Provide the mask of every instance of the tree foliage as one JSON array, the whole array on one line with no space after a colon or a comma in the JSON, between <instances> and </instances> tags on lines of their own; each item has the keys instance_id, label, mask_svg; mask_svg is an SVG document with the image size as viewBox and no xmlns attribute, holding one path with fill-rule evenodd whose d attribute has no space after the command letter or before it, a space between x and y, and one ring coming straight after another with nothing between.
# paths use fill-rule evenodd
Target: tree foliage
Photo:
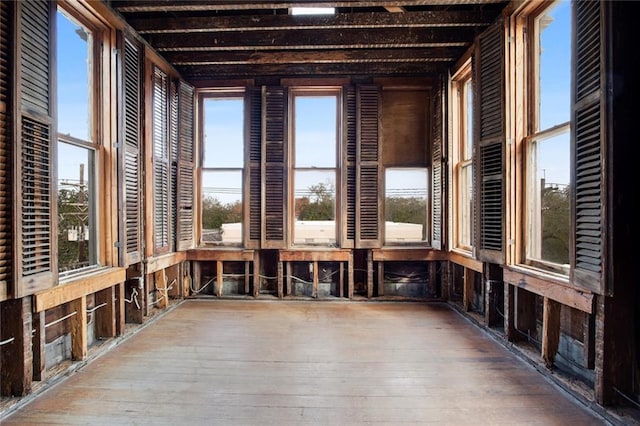
<instances>
[{"instance_id":1,"label":"tree foliage","mask_svg":"<svg viewBox=\"0 0 640 426\"><path fill-rule=\"evenodd\" d=\"M203 229L220 229L223 223L234 223L242 221L242 204L240 200L232 203L222 203L215 197L207 196L203 198L202 205L202 223Z\"/></svg>"},{"instance_id":2,"label":"tree foliage","mask_svg":"<svg viewBox=\"0 0 640 426\"><path fill-rule=\"evenodd\" d=\"M319 183L315 185L311 185L308 189L310 196L296 199L296 215L299 221L305 220L309 221L316 220L335 220L335 199L334 195L335 191L333 184L329 183Z\"/></svg>"},{"instance_id":3,"label":"tree foliage","mask_svg":"<svg viewBox=\"0 0 640 426\"><path fill-rule=\"evenodd\" d=\"M565 264L569 263L570 217L570 194L569 185L564 189L559 189L552 187L547 187L543 189L542 196L542 258L548 261L561 264Z\"/></svg>"}]
</instances>

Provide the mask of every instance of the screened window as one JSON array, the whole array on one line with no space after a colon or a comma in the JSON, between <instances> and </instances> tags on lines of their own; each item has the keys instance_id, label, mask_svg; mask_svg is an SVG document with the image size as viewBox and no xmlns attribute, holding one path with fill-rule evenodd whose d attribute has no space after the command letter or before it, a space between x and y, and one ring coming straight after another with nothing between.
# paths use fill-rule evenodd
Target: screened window
<instances>
[{"instance_id":1,"label":"screened window","mask_svg":"<svg viewBox=\"0 0 640 426\"><path fill-rule=\"evenodd\" d=\"M293 244L324 245L336 245L336 214L337 138L338 92L293 92L293 195L294 201Z\"/></svg>"},{"instance_id":2,"label":"screened window","mask_svg":"<svg viewBox=\"0 0 640 426\"><path fill-rule=\"evenodd\" d=\"M459 249L470 251L473 244L473 167L472 157L473 153L473 89L470 62L453 81L454 110L453 148L454 166L454 206L455 212L453 216L454 236L454 246Z\"/></svg>"},{"instance_id":3,"label":"screened window","mask_svg":"<svg viewBox=\"0 0 640 426\"><path fill-rule=\"evenodd\" d=\"M544 8L528 19L530 69L529 82L532 98L529 111L529 134L525 141L527 172L525 179L526 185L526 263L552 271L568 274L570 245L570 124L571 40L571 2L562 1L547 4Z\"/></svg>"},{"instance_id":4,"label":"screened window","mask_svg":"<svg viewBox=\"0 0 640 426\"><path fill-rule=\"evenodd\" d=\"M63 10L58 10L57 15L57 74L58 144L57 151L58 203L58 265L60 273L69 273L93 266L98 263L97 219L98 201L96 194L96 155L98 148L95 113L95 101L97 90L95 86L95 38L92 32Z\"/></svg>"},{"instance_id":5,"label":"screened window","mask_svg":"<svg viewBox=\"0 0 640 426\"><path fill-rule=\"evenodd\" d=\"M244 99L235 95L205 96L203 103L204 142L202 176L202 233L201 240L203 244L216 245L226 244L239 245L243 243L243 178L244 156Z\"/></svg>"}]
</instances>

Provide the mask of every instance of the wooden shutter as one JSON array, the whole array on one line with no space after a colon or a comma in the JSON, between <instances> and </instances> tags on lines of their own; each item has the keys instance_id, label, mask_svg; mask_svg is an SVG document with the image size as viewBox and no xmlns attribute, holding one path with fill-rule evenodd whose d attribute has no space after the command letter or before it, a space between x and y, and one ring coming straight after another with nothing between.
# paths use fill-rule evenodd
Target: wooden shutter
<instances>
[{"instance_id":1,"label":"wooden shutter","mask_svg":"<svg viewBox=\"0 0 640 426\"><path fill-rule=\"evenodd\" d=\"M356 210L357 223L356 242L356 248L372 248L381 246L380 235L380 226L382 221L381 212L381 190L379 169L380 165L379 150L379 125L380 121L379 110L381 92L378 85L361 85L356 88L357 96L357 151L356 174L357 183Z\"/></svg>"},{"instance_id":2,"label":"wooden shutter","mask_svg":"<svg viewBox=\"0 0 640 426\"><path fill-rule=\"evenodd\" d=\"M264 234L262 244L262 248L286 248L287 198L287 160L286 138L287 121L286 117L287 107L287 90L282 87L265 87L263 89L263 151L265 160L263 173L264 193L263 212L264 216Z\"/></svg>"},{"instance_id":3,"label":"wooden shutter","mask_svg":"<svg viewBox=\"0 0 640 426\"><path fill-rule=\"evenodd\" d=\"M262 89L253 87L248 89L245 95L245 122L249 125L247 137L249 142L245 144L247 152L245 156L247 163L245 178L245 198L249 203L245 203L244 216L244 221L247 235L245 239L245 247L254 249L259 247L261 239L262 222L261 218L262 194L261 186L262 186L261 164L262 158Z\"/></svg>"},{"instance_id":4,"label":"wooden shutter","mask_svg":"<svg viewBox=\"0 0 640 426\"><path fill-rule=\"evenodd\" d=\"M118 50L119 54L119 121L118 119L120 144L119 166L121 194L120 198L121 224L121 263L126 266L140 262L142 258L142 229L141 225L142 207L140 199L141 181L141 159L140 155L142 112L141 91L142 61L140 45L130 36L120 33Z\"/></svg>"},{"instance_id":5,"label":"wooden shutter","mask_svg":"<svg viewBox=\"0 0 640 426\"><path fill-rule=\"evenodd\" d=\"M442 232L443 206L443 149L444 127L445 120L443 110L445 103L443 98L445 93L443 79L439 79L433 92L432 97L432 112L431 116L432 142L432 176L431 213L432 224L431 229L431 244L434 249L441 250L443 241Z\"/></svg>"},{"instance_id":6,"label":"wooden shutter","mask_svg":"<svg viewBox=\"0 0 640 426\"><path fill-rule=\"evenodd\" d=\"M169 153L170 175L170 202L171 206L170 215L170 244L177 248L177 232L178 216L177 212L178 200L178 156L179 146L178 131L179 127L178 120L178 80L171 79L169 82Z\"/></svg>"},{"instance_id":7,"label":"wooden shutter","mask_svg":"<svg viewBox=\"0 0 640 426\"><path fill-rule=\"evenodd\" d=\"M178 135L179 145L178 150L177 179L177 250L185 250L194 247L194 185L195 147L194 117L195 95L194 87L181 80L178 87L179 92L178 119Z\"/></svg>"},{"instance_id":8,"label":"wooden shutter","mask_svg":"<svg viewBox=\"0 0 640 426\"><path fill-rule=\"evenodd\" d=\"M170 251L170 213L171 209L170 186L169 143L168 112L169 93L168 78L166 74L154 65L152 77L152 130L153 152L153 176L154 240L154 254L162 254Z\"/></svg>"},{"instance_id":9,"label":"wooden shutter","mask_svg":"<svg viewBox=\"0 0 640 426\"><path fill-rule=\"evenodd\" d=\"M355 243L356 227L356 202L357 184L356 180L357 154L357 111L356 92L355 87L348 86L343 89L343 108L344 114L343 133L342 178L343 186L342 195L343 199L342 204L342 233L341 246L345 248L353 248Z\"/></svg>"},{"instance_id":10,"label":"wooden shutter","mask_svg":"<svg viewBox=\"0 0 640 426\"><path fill-rule=\"evenodd\" d=\"M18 40L20 57L16 61L19 68L17 86L19 95L15 129L16 138L14 179L17 197L14 216L14 229L21 234L16 238L14 264L16 268L16 284L14 296L21 297L56 284L57 276L57 260L55 256L57 221L57 214L54 177L56 128L55 124L52 61L55 45L55 37L52 30L55 13L55 2L27 0L15 3L19 28Z\"/></svg>"},{"instance_id":11,"label":"wooden shutter","mask_svg":"<svg viewBox=\"0 0 640 426\"><path fill-rule=\"evenodd\" d=\"M11 95L13 79L9 64L13 62L10 55L12 45L9 40L13 38L12 28L13 18L12 13L13 5L9 2L0 2L0 293L7 293L12 279L12 215L13 211L12 192L12 170L13 156L11 125L10 121L12 108Z\"/></svg>"},{"instance_id":12,"label":"wooden shutter","mask_svg":"<svg viewBox=\"0 0 640 426\"><path fill-rule=\"evenodd\" d=\"M477 210L476 239L477 256L479 260L499 264L504 263L504 183L505 125L504 70L505 66L504 45L504 31L502 22L497 22L478 37L475 59L476 104L477 118L475 122L475 157L474 171L478 185L474 188Z\"/></svg>"},{"instance_id":13,"label":"wooden shutter","mask_svg":"<svg viewBox=\"0 0 640 426\"><path fill-rule=\"evenodd\" d=\"M574 239L571 262L572 266L572 282L592 291L602 294L607 293L603 271L606 214L604 192L606 187L605 174L605 154L607 107L605 90L607 86L606 47L603 27L609 8L605 2L574 1L575 42L573 48L574 77L573 98L571 152L573 164L572 171L572 222Z\"/></svg>"}]
</instances>

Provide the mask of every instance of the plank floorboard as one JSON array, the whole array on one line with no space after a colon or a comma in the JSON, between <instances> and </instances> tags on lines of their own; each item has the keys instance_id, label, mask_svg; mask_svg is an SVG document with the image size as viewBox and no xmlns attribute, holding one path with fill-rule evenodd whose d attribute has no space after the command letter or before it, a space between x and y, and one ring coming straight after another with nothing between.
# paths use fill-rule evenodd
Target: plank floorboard
<instances>
[{"instance_id":1,"label":"plank floorboard","mask_svg":"<svg viewBox=\"0 0 640 426\"><path fill-rule=\"evenodd\" d=\"M445 305L395 302L332 302L215 300L188 300L5 418L2 425L288 425L427 424L464 425L600 425L609 423L546 380L542 375Z\"/></svg>"}]
</instances>

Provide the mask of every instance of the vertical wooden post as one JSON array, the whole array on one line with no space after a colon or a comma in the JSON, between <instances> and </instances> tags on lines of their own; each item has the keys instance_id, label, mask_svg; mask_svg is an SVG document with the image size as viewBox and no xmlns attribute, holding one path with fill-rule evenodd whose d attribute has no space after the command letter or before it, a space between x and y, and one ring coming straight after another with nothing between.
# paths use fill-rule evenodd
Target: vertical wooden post
<instances>
[{"instance_id":1,"label":"vertical wooden post","mask_svg":"<svg viewBox=\"0 0 640 426\"><path fill-rule=\"evenodd\" d=\"M314 260L312 263L312 272L313 276L312 285L312 297L314 298L318 298L318 291L319 279L318 274L318 262Z\"/></svg>"},{"instance_id":2,"label":"vertical wooden post","mask_svg":"<svg viewBox=\"0 0 640 426\"><path fill-rule=\"evenodd\" d=\"M372 250L367 250L367 298L371 298L373 294L373 257Z\"/></svg>"},{"instance_id":3,"label":"vertical wooden post","mask_svg":"<svg viewBox=\"0 0 640 426\"><path fill-rule=\"evenodd\" d=\"M508 341L512 342L517 340L515 325L515 286L514 286L506 282L504 284L504 332L505 336Z\"/></svg>"},{"instance_id":4,"label":"vertical wooden post","mask_svg":"<svg viewBox=\"0 0 640 426\"><path fill-rule=\"evenodd\" d=\"M291 262L286 262L284 268L285 266L285 273L286 277L284 279L284 286L285 284L284 292L285 296L292 295L294 294L293 282L292 277L292 267Z\"/></svg>"},{"instance_id":5,"label":"vertical wooden post","mask_svg":"<svg viewBox=\"0 0 640 426\"><path fill-rule=\"evenodd\" d=\"M283 295L283 261L279 260L278 259L277 266L277 297L282 299Z\"/></svg>"},{"instance_id":6,"label":"vertical wooden post","mask_svg":"<svg viewBox=\"0 0 640 426\"><path fill-rule=\"evenodd\" d=\"M474 293L474 286L475 272L469 268L464 267L464 275L463 298L463 306L464 310L468 312L472 310L473 305Z\"/></svg>"},{"instance_id":7,"label":"vertical wooden post","mask_svg":"<svg viewBox=\"0 0 640 426\"><path fill-rule=\"evenodd\" d=\"M339 276L338 289L337 287L338 292L337 296L341 298L344 297L344 266L343 262L339 262Z\"/></svg>"},{"instance_id":8,"label":"vertical wooden post","mask_svg":"<svg viewBox=\"0 0 640 426\"><path fill-rule=\"evenodd\" d=\"M253 275L253 295L256 299L259 295L261 279L261 271L260 254L260 250L255 250L254 254Z\"/></svg>"},{"instance_id":9,"label":"vertical wooden post","mask_svg":"<svg viewBox=\"0 0 640 426\"><path fill-rule=\"evenodd\" d=\"M33 380L38 381L43 381L46 366L45 347L46 342L45 323L45 311L41 311L33 314L33 331L32 344L33 366Z\"/></svg>"},{"instance_id":10,"label":"vertical wooden post","mask_svg":"<svg viewBox=\"0 0 640 426\"><path fill-rule=\"evenodd\" d=\"M543 302L543 314L541 354L544 361L547 367L552 368L558 348L560 335L560 322L561 304L547 297L544 297Z\"/></svg>"},{"instance_id":11,"label":"vertical wooden post","mask_svg":"<svg viewBox=\"0 0 640 426\"><path fill-rule=\"evenodd\" d=\"M1 340L6 343L0 348L2 355L2 360L0 364L2 396L24 396L31 392L33 373L33 364L31 339L32 315L32 306L31 297L24 297L19 299L11 299L1 303Z\"/></svg>"},{"instance_id":12,"label":"vertical wooden post","mask_svg":"<svg viewBox=\"0 0 640 426\"><path fill-rule=\"evenodd\" d=\"M380 296L384 296L384 262L382 261L378 261L377 264L377 273L378 277L377 282L377 295Z\"/></svg>"},{"instance_id":13,"label":"vertical wooden post","mask_svg":"<svg viewBox=\"0 0 640 426\"><path fill-rule=\"evenodd\" d=\"M116 335L120 336L124 334L126 325L125 304L125 283L121 283L115 286L116 302L115 300L116 308Z\"/></svg>"},{"instance_id":14,"label":"vertical wooden post","mask_svg":"<svg viewBox=\"0 0 640 426\"><path fill-rule=\"evenodd\" d=\"M87 353L87 310L86 297L83 296L70 302L70 306L71 312L77 312L68 320L70 321L71 337L71 355L73 360L78 361L86 359Z\"/></svg>"},{"instance_id":15,"label":"vertical wooden post","mask_svg":"<svg viewBox=\"0 0 640 426\"><path fill-rule=\"evenodd\" d=\"M594 369L595 363L595 314L590 314L584 313L583 333L584 367L588 369Z\"/></svg>"},{"instance_id":16,"label":"vertical wooden post","mask_svg":"<svg viewBox=\"0 0 640 426\"><path fill-rule=\"evenodd\" d=\"M95 293L95 311L90 315L94 315L95 321L95 333L97 338L111 338L116 336L116 313L114 297L114 287L109 287Z\"/></svg>"},{"instance_id":17,"label":"vertical wooden post","mask_svg":"<svg viewBox=\"0 0 640 426\"><path fill-rule=\"evenodd\" d=\"M224 265L222 260L217 260L216 263L216 274L215 293L218 298L222 297L223 293L223 271Z\"/></svg>"},{"instance_id":18,"label":"vertical wooden post","mask_svg":"<svg viewBox=\"0 0 640 426\"><path fill-rule=\"evenodd\" d=\"M155 285L156 295L156 302L155 304L158 309L165 309L168 305L168 301L167 280L165 270L156 271L153 275Z\"/></svg>"},{"instance_id":19,"label":"vertical wooden post","mask_svg":"<svg viewBox=\"0 0 640 426\"><path fill-rule=\"evenodd\" d=\"M348 275L347 292L347 296L350 300L351 299L353 298L354 288L354 265L353 252L352 250L349 254L348 269Z\"/></svg>"},{"instance_id":20,"label":"vertical wooden post","mask_svg":"<svg viewBox=\"0 0 640 426\"><path fill-rule=\"evenodd\" d=\"M245 266L244 271L245 269L244 276L244 295L249 294L250 290L250 278L251 272L250 265L251 265L250 261L246 261L244 262Z\"/></svg>"}]
</instances>

